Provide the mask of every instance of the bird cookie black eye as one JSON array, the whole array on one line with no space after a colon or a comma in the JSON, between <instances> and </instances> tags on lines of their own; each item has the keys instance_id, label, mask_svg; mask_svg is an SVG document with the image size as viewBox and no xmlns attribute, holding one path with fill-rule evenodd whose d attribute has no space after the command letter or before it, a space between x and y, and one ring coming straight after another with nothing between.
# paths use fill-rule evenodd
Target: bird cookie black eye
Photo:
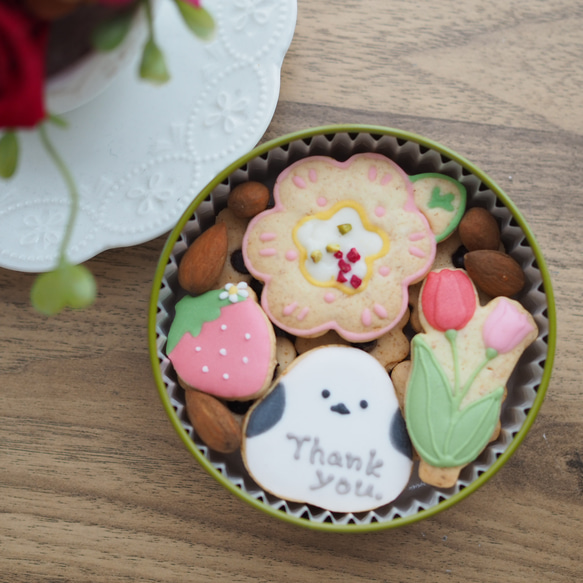
<instances>
[{"instance_id":1,"label":"bird cookie black eye","mask_svg":"<svg viewBox=\"0 0 583 583\"><path fill-rule=\"evenodd\" d=\"M359 404L362 409L366 409L368 406L368 402L365 400L361 400Z\"/></svg>"},{"instance_id":2,"label":"bird cookie black eye","mask_svg":"<svg viewBox=\"0 0 583 583\"><path fill-rule=\"evenodd\" d=\"M330 391L328 389L324 389L321 394L324 399L325 399L329 398L330 394Z\"/></svg>"}]
</instances>

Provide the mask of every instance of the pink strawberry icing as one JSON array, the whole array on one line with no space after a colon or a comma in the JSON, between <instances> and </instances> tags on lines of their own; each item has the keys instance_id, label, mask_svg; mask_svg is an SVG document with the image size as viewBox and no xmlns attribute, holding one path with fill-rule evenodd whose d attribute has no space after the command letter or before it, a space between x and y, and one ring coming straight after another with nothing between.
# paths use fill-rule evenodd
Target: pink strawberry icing
<instances>
[{"instance_id":1,"label":"pink strawberry icing","mask_svg":"<svg viewBox=\"0 0 583 583\"><path fill-rule=\"evenodd\" d=\"M203 324L200 333L195 337L188 332L184 334L169 355L176 372L187 385L220 398L244 400L256 396L271 379L274 363L272 351L274 343L273 331L258 304L250 299L223 307L219 318Z\"/></svg>"}]
</instances>

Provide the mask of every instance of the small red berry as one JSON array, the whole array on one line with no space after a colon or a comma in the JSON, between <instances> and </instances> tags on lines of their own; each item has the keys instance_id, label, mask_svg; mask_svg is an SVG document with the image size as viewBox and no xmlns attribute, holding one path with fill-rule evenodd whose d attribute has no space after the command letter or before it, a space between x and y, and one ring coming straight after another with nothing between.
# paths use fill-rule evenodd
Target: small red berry
<instances>
[{"instance_id":1,"label":"small red berry","mask_svg":"<svg viewBox=\"0 0 583 583\"><path fill-rule=\"evenodd\" d=\"M358 261L361 257L360 255L355 248L351 248L347 255L347 259L351 262L354 263Z\"/></svg>"},{"instance_id":2,"label":"small red berry","mask_svg":"<svg viewBox=\"0 0 583 583\"><path fill-rule=\"evenodd\" d=\"M340 259L338 263L338 266L342 273L348 273L351 269L351 265L342 259Z\"/></svg>"}]
</instances>

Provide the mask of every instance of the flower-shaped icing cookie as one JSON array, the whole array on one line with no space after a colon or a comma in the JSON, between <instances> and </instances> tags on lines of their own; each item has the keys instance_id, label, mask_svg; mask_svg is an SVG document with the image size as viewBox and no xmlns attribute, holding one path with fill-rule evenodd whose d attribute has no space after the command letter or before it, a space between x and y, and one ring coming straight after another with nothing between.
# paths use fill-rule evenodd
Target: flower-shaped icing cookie
<instances>
[{"instance_id":1,"label":"flower-shaped icing cookie","mask_svg":"<svg viewBox=\"0 0 583 583\"><path fill-rule=\"evenodd\" d=\"M416 206L413 185L409 177L399 166L381 154L356 154L344 163L327 157L310 157L291 165L278 177L274 190L275 206L255 217L250 223L243 242L244 259L251 273L266 284L262 294L262 305L272 321L285 330L298 336L315 337L333 329L350 342L366 341L379 337L397 324L407 308L407 286L421 279L430 270L435 254L435 237L426 218Z\"/></svg>"}]
</instances>

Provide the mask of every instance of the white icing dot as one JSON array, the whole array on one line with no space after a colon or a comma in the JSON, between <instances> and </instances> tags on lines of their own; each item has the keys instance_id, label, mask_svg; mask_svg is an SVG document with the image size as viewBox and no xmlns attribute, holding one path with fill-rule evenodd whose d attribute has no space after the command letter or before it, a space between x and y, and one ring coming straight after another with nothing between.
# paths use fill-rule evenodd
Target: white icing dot
<instances>
[{"instance_id":1,"label":"white icing dot","mask_svg":"<svg viewBox=\"0 0 583 583\"><path fill-rule=\"evenodd\" d=\"M246 340L249 340L251 337L252 336L248 333L247 332L244 336Z\"/></svg>"},{"instance_id":2,"label":"white icing dot","mask_svg":"<svg viewBox=\"0 0 583 583\"><path fill-rule=\"evenodd\" d=\"M244 356L242 359L243 363L247 364L249 361L248 357Z\"/></svg>"},{"instance_id":3,"label":"white icing dot","mask_svg":"<svg viewBox=\"0 0 583 583\"><path fill-rule=\"evenodd\" d=\"M227 350L225 348L221 348L219 351L219 352L222 356L226 356L227 354Z\"/></svg>"},{"instance_id":4,"label":"white icing dot","mask_svg":"<svg viewBox=\"0 0 583 583\"><path fill-rule=\"evenodd\" d=\"M205 373L209 372L209 370L208 365L207 367L206 365L202 367L202 372Z\"/></svg>"},{"instance_id":5,"label":"white icing dot","mask_svg":"<svg viewBox=\"0 0 583 583\"><path fill-rule=\"evenodd\" d=\"M227 330L227 325L223 324L222 326L221 324L221 330Z\"/></svg>"},{"instance_id":6,"label":"white icing dot","mask_svg":"<svg viewBox=\"0 0 583 583\"><path fill-rule=\"evenodd\" d=\"M199 346L196 346L195 351L197 352L199 352L203 349Z\"/></svg>"},{"instance_id":7,"label":"white icing dot","mask_svg":"<svg viewBox=\"0 0 583 583\"><path fill-rule=\"evenodd\" d=\"M223 375L223 379L227 380L229 379L229 375L228 373L224 373Z\"/></svg>"}]
</instances>

